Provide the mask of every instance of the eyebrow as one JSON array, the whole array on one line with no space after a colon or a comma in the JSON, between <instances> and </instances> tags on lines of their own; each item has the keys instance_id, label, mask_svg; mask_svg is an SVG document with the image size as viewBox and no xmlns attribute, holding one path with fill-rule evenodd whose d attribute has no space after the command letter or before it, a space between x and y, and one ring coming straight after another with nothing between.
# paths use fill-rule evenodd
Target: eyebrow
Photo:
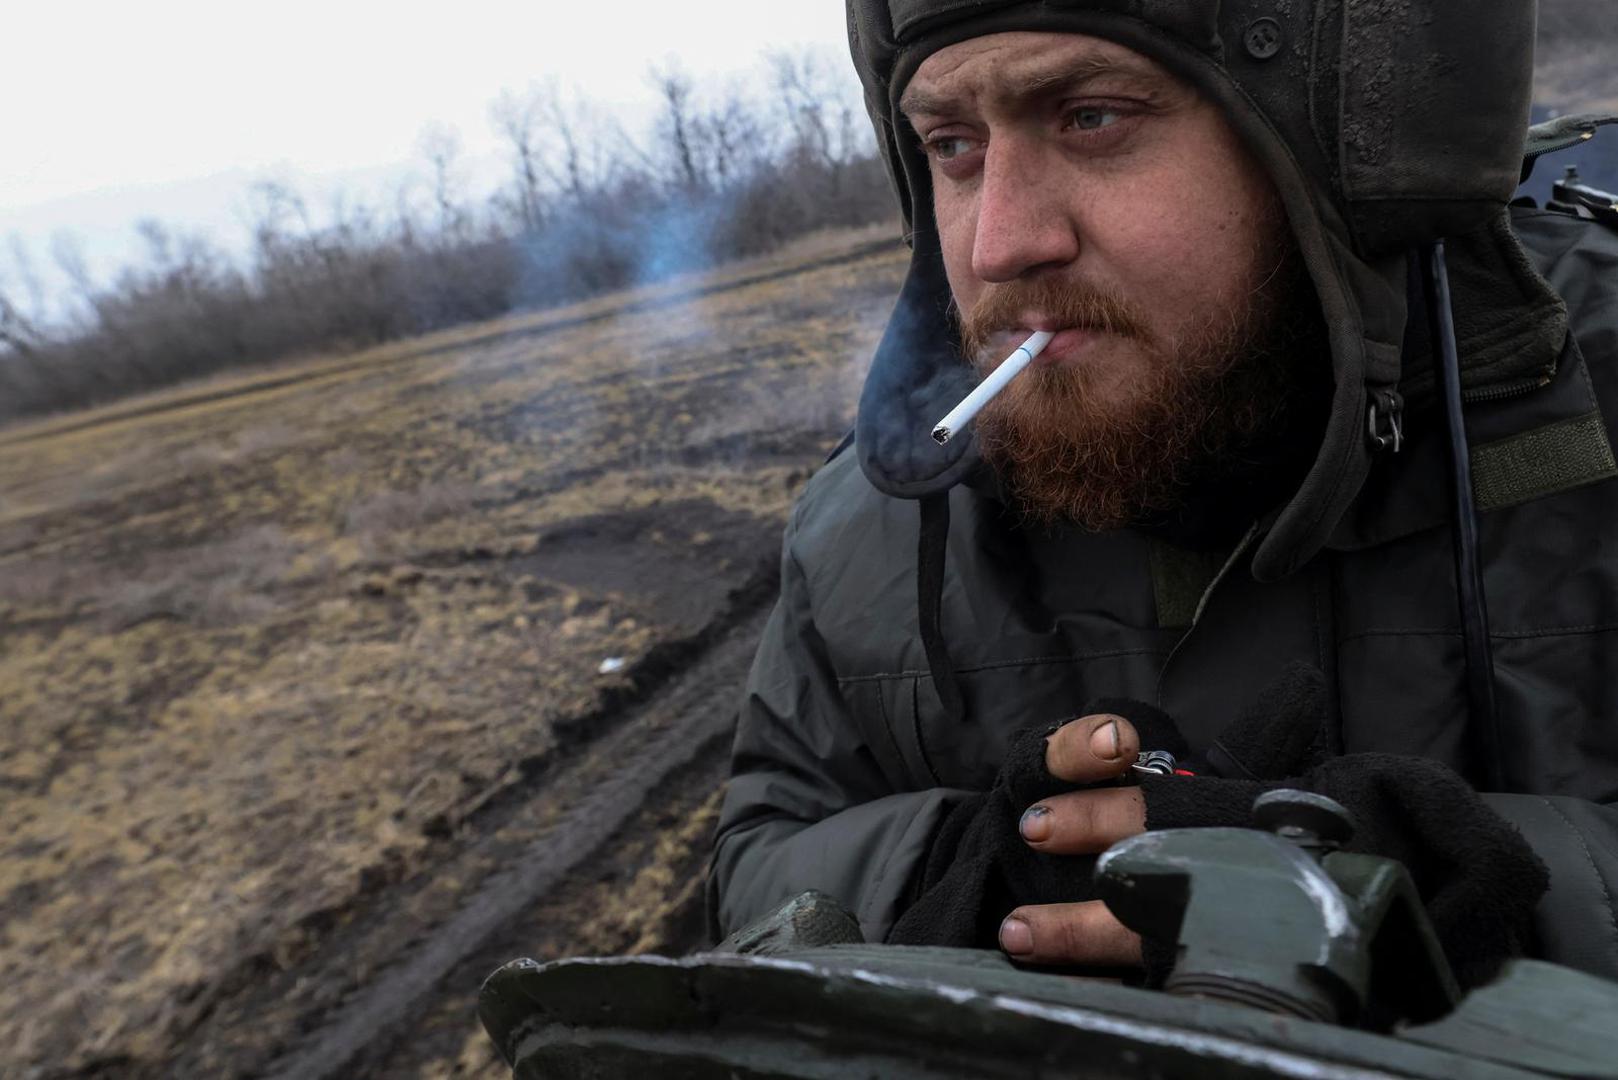
<instances>
[{"instance_id":1,"label":"eyebrow","mask_svg":"<svg viewBox=\"0 0 1618 1080\"><path fill-rule=\"evenodd\" d=\"M1131 59L1096 55L1054 70L1021 79L1014 86L990 88L992 94L1013 101L1039 98L1060 90L1072 91L1105 77L1118 76L1141 82L1160 84L1167 78L1160 70ZM935 93L912 85L904 92L899 104L900 111L907 116L923 115L940 116L961 111L968 99L955 93Z\"/></svg>"}]
</instances>

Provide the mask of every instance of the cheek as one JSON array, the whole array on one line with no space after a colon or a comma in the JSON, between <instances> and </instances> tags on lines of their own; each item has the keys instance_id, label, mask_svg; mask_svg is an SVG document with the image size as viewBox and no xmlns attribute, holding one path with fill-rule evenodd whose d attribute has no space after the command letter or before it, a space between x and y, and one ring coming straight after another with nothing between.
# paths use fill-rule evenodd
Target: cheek
<instances>
[{"instance_id":1,"label":"cheek","mask_svg":"<svg viewBox=\"0 0 1618 1080\"><path fill-rule=\"evenodd\" d=\"M969 311L977 301L982 284L972 271L972 266L976 221L975 206L960 194L937 196L934 201L934 212L948 284L958 307L964 312Z\"/></svg>"},{"instance_id":2,"label":"cheek","mask_svg":"<svg viewBox=\"0 0 1618 1080\"><path fill-rule=\"evenodd\" d=\"M1265 217L1243 197L1224 203L1191 202L1183 199L1160 200L1114 221L1105 250L1126 296L1137 303L1167 338L1176 338L1183 327L1208 320L1215 312L1238 308L1253 279L1259 229L1267 227Z\"/></svg>"}]
</instances>

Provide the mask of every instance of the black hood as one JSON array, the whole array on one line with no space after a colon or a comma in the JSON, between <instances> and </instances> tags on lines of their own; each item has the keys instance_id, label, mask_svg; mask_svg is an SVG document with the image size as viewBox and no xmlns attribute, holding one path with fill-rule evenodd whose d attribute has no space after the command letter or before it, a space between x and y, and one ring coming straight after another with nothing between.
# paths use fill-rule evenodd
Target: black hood
<instances>
[{"instance_id":1,"label":"black hood","mask_svg":"<svg viewBox=\"0 0 1618 1080\"><path fill-rule=\"evenodd\" d=\"M1325 317L1331 349L1333 404L1313 467L1280 511L1254 558L1254 574L1267 579L1290 573L1323 547L1357 496L1372 465L1371 408L1404 383L1421 393L1421 360L1406 362L1408 252L1445 237L1457 266L1457 314L1467 386L1552 371L1566 332L1565 308L1529 265L1506 223L1506 206L1519 184L1530 105L1537 7L1529 0L1214 0L848 0L850 42L870 114L898 194L913 252L913 264L862 395L855 442L863 470L878 490L915 499L948 490L982 465L970 432L941 447L928 436L932 425L970 390L976 377L959 355L932 212L927 162L896 103L918 66L935 51L968 38L1012 30L1077 32L1113 41L1158 61L1219 105L1276 184Z\"/></svg>"}]
</instances>

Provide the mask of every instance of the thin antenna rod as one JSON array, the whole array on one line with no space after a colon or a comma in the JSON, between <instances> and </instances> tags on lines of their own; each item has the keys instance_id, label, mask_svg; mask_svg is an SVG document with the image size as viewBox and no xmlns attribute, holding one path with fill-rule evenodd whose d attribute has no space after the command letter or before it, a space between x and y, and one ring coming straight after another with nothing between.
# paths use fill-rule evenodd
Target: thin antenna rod
<instances>
[{"instance_id":1,"label":"thin antenna rod","mask_svg":"<svg viewBox=\"0 0 1618 1080\"><path fill-rule=\"evenodd\" d=\"M1444 241L1439 240L1426 250L1421 261L1432 342L1439 364L1443 395L1443 409L1452 465L1453 493L1454 555L1465 653L1469 735L1476 764L1486 791L1505 791L1504 759L1496 696L1495 678L1480 553L1479 533L1462 400L1457 342Z\"/></svg>"}]
</instances>

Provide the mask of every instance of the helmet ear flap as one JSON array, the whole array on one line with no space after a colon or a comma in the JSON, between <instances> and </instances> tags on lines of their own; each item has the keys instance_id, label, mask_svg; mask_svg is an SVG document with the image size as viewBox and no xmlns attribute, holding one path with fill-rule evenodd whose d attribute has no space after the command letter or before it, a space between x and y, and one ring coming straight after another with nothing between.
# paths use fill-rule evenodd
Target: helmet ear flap
<instances>
[{"instance_id":1,"label":"helmet ear flap","mask_svg":"<svg viewBox=\"0 0 1618 1080\"><path fill-rule=\"evenodd\" d=\"M1400 251L1475 230L1514 196L1522 169L1523 146L1517 135L1529 125L1532 94L1536 6L1524 0L1470 0L1463 4L1435 2L1395 6L1373 0L1343 0L1340 50L1341 89L1336 126L1338 181L1357 245L1368 256ZM1316 81L1339 72L1315 71Z\"/></svg>"},{"instance_id":2,"label":"helmet ear flap","mask_svg":"<svg viewBox=\"0 0 1618 1080\"><path fill-rule=\"evenodd\" d=\"M898 52L888 0L846 0L847 28L851 53L863 90L863 98L892 187L898 199L906 241L912 238L915 200L902 158L902 135L897 129L889 97L889 81Z\"/></svg>"}]
</instances>

